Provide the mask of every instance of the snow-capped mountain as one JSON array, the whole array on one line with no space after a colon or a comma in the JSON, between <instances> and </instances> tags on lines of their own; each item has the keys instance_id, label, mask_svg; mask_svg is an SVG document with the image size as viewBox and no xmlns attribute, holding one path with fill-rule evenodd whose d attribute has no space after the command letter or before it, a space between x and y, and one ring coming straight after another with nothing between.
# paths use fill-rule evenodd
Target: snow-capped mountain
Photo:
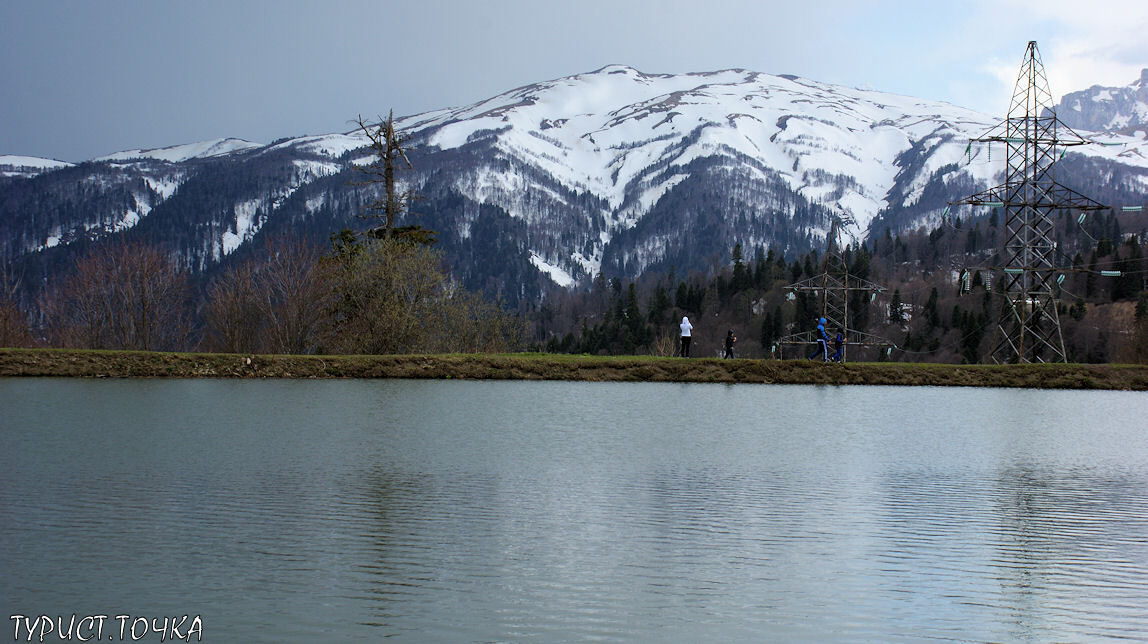
<instances>
[{"instance_id":1,"label":"snow-capped mountain","mask_svg":"<svg viewBox=\"0 0 1148 644\"><path fill-rule=\"evenodd\" d=\"M862 233L885 204L898 174L897 156L915 147L976 133L993 125L989 117L950 105L877 92L827 85L789 76L772 76L737 69L705 74L647 75L628 67L610 66L595 72L525 87L466 108L412 117L403 122L412 132L426 132L425 145L441 149L458 148L480 132L494 139L494 150L535 164L576 192L590 192L606 201L608 229L629 228L642 218L666 192L687 176L683 171L694 160L717 156L743 159L761 167L760 178L778 178L812 203L828 205L852 218L854 233ZM964 142L937 160L937 166L960 160ZM988 178L987 166L975 165L972 170ZM676 170L661 179L656 175L669 167Z\"/></svg>"},{"instance_id":2,"label":"snow-capped mountain","mask_svg":"<svg viewBox=\"0 0 1148 644\"><path fill-rule=\"evenodd\" d=\"M1148 131L1148 68L1144 68L1138 80L1125 87L1103 87L1095 85L1086 90L1065 94L1057 108L1057 116L1066 124L1074 129L1101 132L1124 132L1133 135L1137 130Z\"/></svg>"},{"instance_id":3,"label":"snow-capped mountain","mask_svg":"<svg viewBox=\"0 0 1148 644\"><path fill-rule=\"evenodd\" d=\"M153 159L177 163L192 160L220 156L262 146L259 144L236 138L225 138L196 143L180 145L148 150L128 150L94 159L94 161L124 161L138 159Z\"/></svg>"},{"instance_id":4,"label":"snow-capped mountain","mask_svg":"<svg viewBox=\"0 0 1148 644\"><path fill-rule=\"evenodd\" d=\"M0 155L0 178L11 177L28 178L48 171L71 166L72 164L52 159L13 155Z\"/></svg>"},{"instance_id":5,"label":"snow-capped mountain","mask_svg":"<svg viewBox=\"0 0 1148 644\"><path fill-rule=\"evenodd\" d=\"M440 244L466 286L500 294L512 302L535 296L549 282L571 287L601 273L631 277L650 269L702 270L727 259L735 242L751 252L773 246L789 253L819 246L832 217L842 217L852 238L936 221L947 203L997 182L1004 154L967 145L997 122L992 117L944 103L743 70L652 76L622 65L522 87L472 105L400 118L396 125L410 136L406 151L415 168L400 177L426 199L414 204L415 222L439 232ZM205 271L249 247L260 236L290 229L320 237L344 227L364 227L356 217L376 195L355 167L371 160L365 137L353 132L286 139L265 146L231 138L149 151L131 150L85 163L0 179L0 263L16 259L48 273L57 260L90 242L127 235L165 242L193 269ZM1064 160L1083 186L1102 184L1122 199L1142 199L1148 192L1148 143L1143 135L1104 134L1108 146L1084 146Z\"/></svg>"}]
</instances>

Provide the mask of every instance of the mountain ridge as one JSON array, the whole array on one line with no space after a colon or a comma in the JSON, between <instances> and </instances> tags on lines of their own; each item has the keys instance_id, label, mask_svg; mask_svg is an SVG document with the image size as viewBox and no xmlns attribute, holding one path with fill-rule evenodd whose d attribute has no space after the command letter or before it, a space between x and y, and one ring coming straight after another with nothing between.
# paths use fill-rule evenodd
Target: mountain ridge
<instances>
[{"instance_id":1,"label":"mountain ridge","mask_svg":"<svg viewBox=\"0 0 1148 644\"><path fill-rule=\"evenodd\" d=\"M1131 135L1138 131L1148 131L1148 68L1143 68L1139 79L1124 87L1108 87L1093 84L1089 89L1067 93L1057 106L1056 114L1065 124L1075 129L1121 133Z\"/></svg>"},{"instance_id":2,"label":"mountain ridge","mask_svg":"<svg viewBox=\"0 0 1148 644\"><path fill-rule=\"evenodd\" d=\"M684 74L646 74L626 65L608 65L594 71L525 85L472 104L398 118L414 168L399 179L427 199L415 205L418 223L439 231L442 245L467 286L488 289L512 302L535 297L551 283L572 288L603 272L633 277L649 270L703 270L739 242L747 249L777 248L786 253L818 247L832 217L841 217L855 242L888 228L901 229L938 222L946 203L997 182L1004 156L967 145L996 122L988 116L951 104L740 69ZM219 139L150 150L123 151L80 164L37 168L0 180L0 262L31 262L42 279L86 245L125 236L162 241L194 271L209 271L264 236L298 228L317 238L338 227L354 227L378 188L363 185L357 167L372 160L363 135L354 131L289 138L263 145L239 139ZM1068 155L1081 167L1119 184L1114 193L1133 199L1148 193L1148 137L1103 133L1104 140L1121 144Z\"/></svg>"}]
</instances>

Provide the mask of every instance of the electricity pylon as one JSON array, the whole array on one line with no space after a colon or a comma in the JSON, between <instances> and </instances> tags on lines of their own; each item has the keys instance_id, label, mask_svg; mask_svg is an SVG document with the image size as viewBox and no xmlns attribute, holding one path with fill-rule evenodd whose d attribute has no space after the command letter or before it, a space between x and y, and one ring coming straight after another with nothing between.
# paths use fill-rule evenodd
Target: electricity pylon
<instances>
[{"instance_id":1,"label":"electricity pylon","mask_svg":"<svg viewBox=\"0 0 1148 644\"><path fill-rule=\"evenodd\" d=\"M833 327L841 330L846 343L843 355L849 346L881 347L892 347L892 343L880 337L860 331L851 327L852 318L849 309L849 299L852 292L862 291L874 294L884 292L884 287L849 274L842 245L840 220L834 217L827 239L827 248L822 265L823 273L786 286L791 292L806 292L820 297L820 317L826 318L827 334ZM816 330L809 330L782 337L776 341L776 346L797 345L808 345L816 342Z\"/></svg>"},{"instance_id":2,"label":"electricity pylon","mask_svg":"<svg viewBox=\"0 0 1148 644\"><path fill-rule=\"evenodd\" d=\"M1029 41L1005 121L971 142L1004 143L1006 147L1005 183L954 203L1004 208L1003 294L991 357L997 363L1067 362L1057 308L1059 296L1057 269L1054 265L1055 241L1053 212L1060 209L1102 210L1106 207L1056 182L1054 165L1068 147L1091 143L1057 120L1043 65L1035 41Z\"/></svg>"}]
</instances>

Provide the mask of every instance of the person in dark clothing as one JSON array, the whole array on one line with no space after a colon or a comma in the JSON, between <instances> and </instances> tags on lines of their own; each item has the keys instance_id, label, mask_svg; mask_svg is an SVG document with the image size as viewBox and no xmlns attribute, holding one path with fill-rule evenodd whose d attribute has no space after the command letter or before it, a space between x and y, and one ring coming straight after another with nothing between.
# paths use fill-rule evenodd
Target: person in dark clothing
<instances>
[{"instance_id":1,"label":"person in dark clothing","mask_svg":"<svg viewBox=\"0 0 1148 644\"><path fill-rule=\"evenodd\" d=\"M842 362L844 341L843 330L838 327L834 341L835 353L829 357L829 361Z\"/></svg>"},{"instance_id":2,"label":"person in dark clothing","mask_svg":"<svg viewBox=\"0 0 1148 644\"><path fill-rule=\"evenodd\" d=\"M731 328L727 333L725 340L725 353L724 358L733 359L734 355L733 347L737 337L735 337Z\"/></svg>"},{"instance_id":3,"label":"person in dark clothing","mask_svg":"<svg viewBox=\"0 0 1148 644\"><path fill-rule=\"evenodd\" d=\"M825 327L826 319L820 317L815 338L817 343L817 349L808 358L813 359L820 355L823 362L828 362L828 338L826 334Z\"/></svg>"}]
</instances>

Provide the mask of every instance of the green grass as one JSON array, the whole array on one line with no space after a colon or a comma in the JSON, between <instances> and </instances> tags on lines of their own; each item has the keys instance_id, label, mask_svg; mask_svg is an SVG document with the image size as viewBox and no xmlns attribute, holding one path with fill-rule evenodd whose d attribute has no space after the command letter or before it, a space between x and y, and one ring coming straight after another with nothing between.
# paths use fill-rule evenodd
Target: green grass
<instances>
[{"instance_id":1,"label":"green grass","mask_svg":"<svg viewBox=\"0 0 1148 644\"><path fill-rule=\"evenodd\" d=\"M0 349L0 377L131 377L298 378L387 378L556 380L639 382L693 382L852 385L966 386L1087 389L1148 390L1148 366L1126 365L1039 364L1031 365L955 365L908 363L865 363L827 364L801 360L722 360L714 358L686 359L649 356L599 356L556 354L463 354L362 356L258 355L45 349Z\"/></svg>"}]
</instances>

